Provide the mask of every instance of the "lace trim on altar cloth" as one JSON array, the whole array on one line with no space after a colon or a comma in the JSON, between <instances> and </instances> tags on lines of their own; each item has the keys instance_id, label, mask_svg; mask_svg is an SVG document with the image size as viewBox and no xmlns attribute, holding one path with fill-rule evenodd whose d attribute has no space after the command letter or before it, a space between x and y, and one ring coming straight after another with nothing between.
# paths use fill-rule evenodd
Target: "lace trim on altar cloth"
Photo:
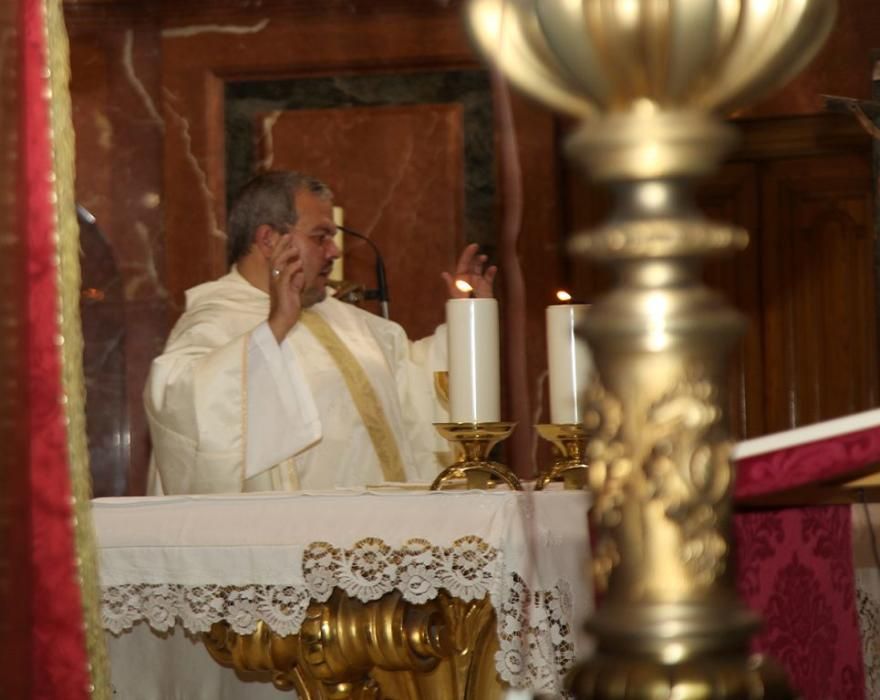
<instances>
[{"instance_id":1,"label":"lace trim on altar cloth","mask_svg":"<svg viewBox=\"0 0 880 700\"><path fill-rule=\"evenodd\" d=\"M259 620L264 620L275 633L284 636L298 633L310 602L326 602L335 587L366 603L396 590L410 603L419 604L435 598L441 589L464 602L483 599L487 594L497 612L499 647L495 660L499 676L513 687L559 693L564 675L574 663L575 653L571 623L572 605L570 585L562 579L549 589L532 591L517 572L504 572L502 553L477 536L466 536L443 548L421 539L413 539L394 549L378 538L364 538L347 550L322 541L310 544L304 552L302 585L235 585L131 584L103 587L103 627L117 636L142 621L158 632L167 632L179 622L191 633L207 632L213 623L226 621L237 634L253 633Z\"/></svg>"},{"instance_id":2,"label":"lace trim on altar cloth","mask_svg":"<svg viewBox=\"0 0 880 700\"><path fill-rule=\"evenodd\" d=\"M575 656L571 627L572 604L570 587L566 581L559 581L552 590L531 592L520 577L514 573L509 594L498 610L498 626L499 650L496 654L496 668L501 678L515 688L528 688L541 691L559 692L562 688L562 680L565 674L574 664Z\"/></svg>"},{"instance_id":3,"label":"lace trim on altar cloth","mask_svg":"<svg viewBox=\"0 0 880 700\"><path fill-rule=\"evenodd\" d=\"M858 609L858 616L862 645L866 698L880 698L880 584L876 571L866 571L857 568L855 572L856 598Z\"/></svg>"}]
</instances>

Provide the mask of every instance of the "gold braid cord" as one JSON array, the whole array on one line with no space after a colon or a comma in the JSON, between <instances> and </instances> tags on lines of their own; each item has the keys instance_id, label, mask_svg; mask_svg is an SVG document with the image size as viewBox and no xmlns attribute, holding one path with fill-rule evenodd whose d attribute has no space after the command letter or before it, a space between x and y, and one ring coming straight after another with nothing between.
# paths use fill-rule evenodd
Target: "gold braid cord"
<instances>
[{"instance_id":1,"label":"gold braid cord","mask_svg":"<svg viewBox=\"0 0 880 700\"><path fill-rule=\"evenodd\" d=\"M59 298L60 328L64 340L61 346L62 387L67 426L67 435L73 504L76 554L79 572L86 640L94 698L110 698L108 664L101 618L96 549L90 506L91 486L85 422L85 388L82 363L83 341L79 307L80 291L79 230L75 215L74 170L75 147L69 86L70 70L68 40L65 27L61 0L45 0L47 57L51 94L50 123L54 178L56 242L59 259L57 285Z\"/></svg>"},{"instance_id":2,"label":"gold braid cord","mask_svg":"<svg viewBox=\"0 0 880 700\"><path fill-rule=\"evenodd\" d=\"M313 311L306 310L302 313L301 321L329 353L341 372L357 409L367 429L379 460L385 481L398 482L406 480L402 459L393 433L379 399L365 372L354 356L322 316Z\"/></svg>"}]
</instances>

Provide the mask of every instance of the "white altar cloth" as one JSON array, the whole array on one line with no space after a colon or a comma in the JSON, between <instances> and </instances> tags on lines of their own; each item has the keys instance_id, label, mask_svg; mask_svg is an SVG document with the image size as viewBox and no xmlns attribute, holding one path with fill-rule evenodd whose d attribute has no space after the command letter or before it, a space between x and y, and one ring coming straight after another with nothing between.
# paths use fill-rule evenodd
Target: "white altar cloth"
<instances>
[{"instance_id":1,"label":"white altar cloth","mask_svg":"<svg viewBox=\"0 0 880 700\"><path fill-rule=\"evenodd\" d=\"M593 605L585 563L589 556L586 519L587 501L583 492L444 491L434 492L384 488L377 490L97 499L92 507L99 545L104 627L109 631L112 679L120 698L256 698L281 697L270 685L244 684L236 691L233 671L217 666L191 637L223 619L240 633L252 632L260 618L279 634L297 633L310 601L326 601L335 586L365 602L396 589L413 604L430 600L442 589L466 601L489 596L498 616L499 651L495 663L500 677L511 685L558 693L564 673L586 650L579 629ZM163 676L150 691L152 672Z\"/></svg>"}]
</instances>

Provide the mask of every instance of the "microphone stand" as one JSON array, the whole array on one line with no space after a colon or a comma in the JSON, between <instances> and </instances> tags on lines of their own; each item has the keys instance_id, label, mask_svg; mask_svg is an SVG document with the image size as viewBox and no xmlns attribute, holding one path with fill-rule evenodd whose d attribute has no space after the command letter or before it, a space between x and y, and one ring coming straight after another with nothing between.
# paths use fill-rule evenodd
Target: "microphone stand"
<instances>
[{"instance_id":1,"label":"microphone stand","mask_svg":"<svg viewBox=\"0 0 880 700\"><path fill-rule=\"evenodd\" d=\"M389 295L384 263L382 256L375 242L363 234L342 225L337 225L337 228L346 234L358 238L367 242L374 252L375 258L375 266L377 285L377 290L366 290L364 297L367 299L378 299L382 315L385 319L389 319Z\"/></svg>"}]
</instances>

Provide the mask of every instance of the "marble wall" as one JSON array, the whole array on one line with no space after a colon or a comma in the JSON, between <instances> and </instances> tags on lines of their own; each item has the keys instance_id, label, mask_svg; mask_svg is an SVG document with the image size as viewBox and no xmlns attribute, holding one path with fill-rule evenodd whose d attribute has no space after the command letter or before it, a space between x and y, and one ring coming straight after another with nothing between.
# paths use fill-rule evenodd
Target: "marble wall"
<instances>
[{"instance_id":1,"label":"marble wall","mask_svg":"<svg viewBox=\"0 0 880 700\"><path fill-rule=\"evenodd\" d=\"M141 493L145 490L149 444L141 396L150 361L161 349L177 306L165 283L162 156L164 122L158 111L160 46L157 26L145 12L129 12L117 15L68 18L71 46L73 114L77 145L76 195L86 214L81 222L83 283L82 310L86 344L87 422L96 496Z\"/></svg>"},{"instance_id":2,"label":"marble wall","mask_svg":"<svg viewBox=\"0 0 880 700\"><path fill-rule=\"evenodd\" d=\"M495 261L495 165L491 95L488 76L483 70L347 76L280 81L272 80L227 83L225 92L226 192L230 197L256 169L272 167L305 171L329 183L344 210L345 224L373 240L381 250L387 271L393 317L414 339L430 334L443 319L444 287L438 271L452 268L464 242L476 242ZM365 242L347 237L343 257L345 278L375 288L374 255ZM364 306L377 312L376 305L368 302Z\"/></svg>"},{"instance_id":3,"label":"marble wall","mask_svg":"<svg viewBox=\"0 0 880 700\"><path fill-rule=\"evenodd\" d=\"M495 141L489 78L471 55L455 10L441 7L391 10L393 23L363 8L332 8L316 14L309 8L267 7L262 14L228 5L219 16L206 7L157 8L156 4L98 2L71 4L67 11L72 50L74 115L78 146L77 199L96 221L83 227L84 314L90 435L96 495L144 492L149 447L141 396L150 361L160 351L171 324L182 309L184 289L225 272L223 221L229 197L255 170L266 165L312 171L332 185L345 212L347 224L372 238L384 253L391 291L393 316L415 337L429 333L442 320L444 291L438 271L450 268L465 241L477 241L493 256L497 207ZM373 287L373 260L363 243L350 241L346 251L346 276ZM433 37L428 43L413 42L413 32ZM429 279L420 268L426 259L433 267ZM304 38L321 49L301 50ZM359 44L362 56L351 56Z\"/></svg>"},{"instance_id":4,"label":"marble wall","mask_svg":"<svg viewBox=\"0 0 880 700\"><path fill-rule=\"evenodd\" d=\"M394 0L202 0L198 1L70 0L65 3L71 42L79 201L95 216L100 236L89 239L83 271L93 283L84 297L90 376L89 416L96 467L96 493L142 493L150 447L140 398L146 374L182 306L184 289L221 274L226 266L223 227L229 195L261 161L316 170L341 193L348 223L375 237L393 265L392 309L415 336L427 331L441 317L416 310L432 307L432 279L412 268L426 258L443 265L465 239L479 241L506 261L498 292L505 303L506 371L516 373L522 356L526 378L507 374L508 405L524 426L545 418L543 312L558 287L569 287L589 302L606 285L607 275L588 264L568 261L563 247L569 232L598 220L608 200L587 187L558 156L566 125L540 106L493 89L461 26L461 2ZM821 93L870 96L870 48L880 46L880 18L872 0L841 2L838 29L819 58L784 91L742 115L759 136L780 117L808 119L822 109ZM759 339L752 342L752 368L739 375L737 392L749 389L761 406L765 354ZM753 169L720 176L744 184L746 193L758 192L761 156ZM350 273L370 280L371 259L352 242ZM526 474L533 468L533 443L524 438L512 450ZM746 431L761 431L768 424L741 415ZM739 272L728 275L732 289L747 279ZM784 129L767 138L786 140Z\"/></svg>"}]
</instances>

